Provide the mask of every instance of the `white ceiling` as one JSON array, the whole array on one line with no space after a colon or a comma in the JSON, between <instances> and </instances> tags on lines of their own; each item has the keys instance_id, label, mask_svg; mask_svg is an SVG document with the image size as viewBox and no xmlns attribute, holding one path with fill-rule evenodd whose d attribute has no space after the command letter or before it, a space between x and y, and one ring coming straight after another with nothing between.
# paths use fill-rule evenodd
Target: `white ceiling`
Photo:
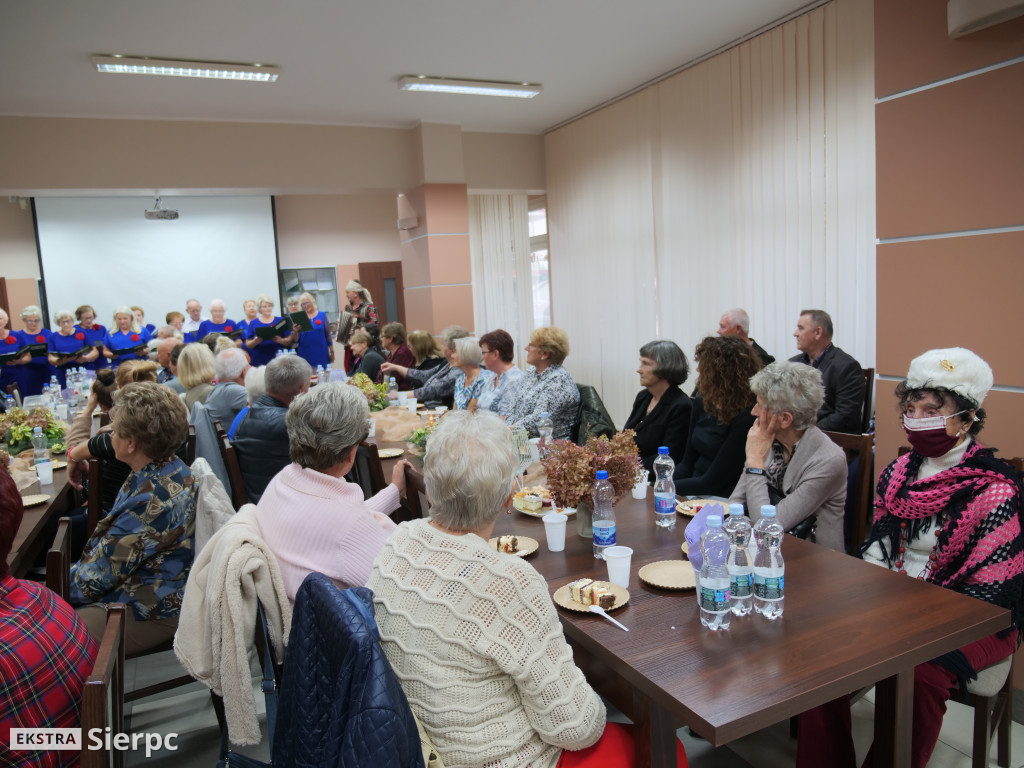
<instances>
[{"instance_id":1,"label":"white ceiling","mask_svg":"<svg viewBox=\"0 0 1024 768\"><path fill-rule=\"evenodd\" d=\"M162 0L0 0L0 115L104 117L310 123L410 127L419 122L459 124L464 130L539 133L821 0L487 0ZM98 74L88 60L93 53L120 53L159 57L277 64L283 72L275 85ZM399 92L397 78L410 74L542 83L544 92L533 100Z\"/></svg>"}]
</instances>

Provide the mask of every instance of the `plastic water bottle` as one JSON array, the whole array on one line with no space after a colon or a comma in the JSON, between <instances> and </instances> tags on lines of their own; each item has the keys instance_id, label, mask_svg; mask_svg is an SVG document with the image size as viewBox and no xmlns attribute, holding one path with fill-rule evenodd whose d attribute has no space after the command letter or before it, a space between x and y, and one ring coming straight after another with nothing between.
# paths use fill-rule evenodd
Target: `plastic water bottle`
<instances>
[{"instance_id":1,"label":"plastic water bottle","mask_svg":"<svg viewBox=\"0 0 1024 768\"><path fill-rule=\"evenodd\" d=\"M706 527L702 535L700 544L703 558L697 595L702 625L714 631L729 628L731 619L731 605L730 576L727 564L730 546L729 537L724 531L722 518L718 515L709 515L706 519Z\"/></svg>"},{"instance_id":2,"label":"plastic water bottle","mask_svg":"<svg viewBox=\"0 0 1024 768\"><path fill-rule=\"evenodd\" d=\"M12 394L6 394L5 397L5 403L6 411L9 412L16 407L16 403Z\"/></svg>"},{"instance_id":3,"label":"plastic water bottle","mask_svg":"<svg viewBox=\"0 0 1024 768\"><path fill-rule=\"evenodd\" d=\"M391 376L393 377L389 377L388 384L388 398L393 400L398 398L397 397L398 388L395 377Z\"/></svg>"},{"instance_id":4,"label":"plastic water bottle","mask_svg":"<svg viewBox=\"0 0 1024 768\"><path fill-rule=\"evenodd\" d=\"M782 616L784 608L784 563L781 551L782 538L785 534L784 530L777 520L775 506L765 504L761 509L761 517L753 528L754 538L757 545L753 571L754 610L771 620Z\"/></svg>"},{"instance_id":5,"label":"plastic water bottle","mask_svg":"<svg viewBox=\"0 0 1024 768\"><path fill-rule=\"evenodd\" d=\"M656 477L654 486L655 516L656 526L668 528L674 528L676 523L676 512L675 505L676 501L674 480L673 479L675 464L669 453L668 447L662 445L658 450L659 454L653 463L653 469Z\"/></svg>"},{"instance_id":6,"label":"plastic water bottle","mask_svg":"<svg viewBox=\"0 0 1024 768\"><path fill-rule=\"evenodd\" d=\"M749 519L745 516L742 504L730 504L728 517L725 523L724 528L730 540L730 550L727 564L730 578L731 608L733 614L739 616L748 615L752 610L753 579L752 577L754 552L750 545L752 538L752 527Z\"/></svg>"},{"instance_id":7,"label":"plastic water bottle","mask_svg":"<svg viewBox=\"0 0 1024 768\"><path fill-rule=\"evenodd\" d=\"M603 553L606 548L616 544L616 523L613 502L615 493L614 488L607 478L607 470L598 470L592 492L593 504L592 524L593 530L593 550L595 558L604 559Z\"/></svg>"},{"instance_id":8,"label":"plastic water bottle","mask_svg":"<svg viewBox=\"0 0 1024 768\"><path fill-rule=\"evenodd\" d=\"M537 428L540 439L538 446L539 453L542 459L546 458L548 445L552 438L554 426L549 412L542 412L537 424Z\"/></svg>"},{"instance_id":9,"label":"plastic water bottle","mask_svg":"<svg viewBox=\"0 0 1024 768\"><path fill-rule=\"evenodd\" d=\"M33 463L37 464L49 461L49 457L48 442L46 436L44 435L41 427L34 427L31 441L33 448Z\"/></svg>"}]
</instances>

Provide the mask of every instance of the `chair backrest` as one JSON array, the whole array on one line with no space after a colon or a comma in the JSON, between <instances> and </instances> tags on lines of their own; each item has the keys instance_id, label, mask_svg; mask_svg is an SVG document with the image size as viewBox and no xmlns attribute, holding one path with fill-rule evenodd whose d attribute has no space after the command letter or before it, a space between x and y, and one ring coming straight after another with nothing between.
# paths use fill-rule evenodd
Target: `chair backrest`
<instances>
[{"instance_id":1,"label":"chair backrest","mask_svg":"<svg viewBox=\"0 0 1024 768\"><path fill-rule=\"evenodd\" d=\"M616 432L615 426L596 389L589 385L577 384L579 395L579 416L572 432L573 442L582 445L591 437L603 435L611 438Z\"/></svg>"},{"instance_id":2,"label":"chair backrest","mask_svg":"<svg viewBox=\"0 0 1024 768\"><path fill-rule=\"evenodd\" d=\"M249 502L237 454L226 434L220 441L221 453L229 478L232 503L236 511Z\"/></svg>"},{"instance_id":3,"label":"chair backrest","mask_svg":"<svg viewBox=\"0 0 1024 768\"><path fill-rule=\"evenodd\" d=\"M355 462L349 474L349 479L359 485L363 490L364 498L368 499L377 494L387 486L377 445L363 441L357 448Z\"/></svg>"},{"instance_id":4,"label":"chair backrest","mask_svg":"<svg viewBox=\"0 0 1024 768\"><path fill-rule=\"evenodd\" d=\"M219 420L212 421L212 425L216 433L218 440L222 440L223 438L227 437L227 434Z\"/></svg>"},{"instance_id":5,"label":"chair backrest","mask_svg":"<svg viewBox=\"0 0 1024 768\"><path fill-rule=\"evenodd\" d=\"M865 393L861 424L861 432L864 433L869 431L871 419L873 414L873 401L875 370L874 368L864 368L863 372L865 379Z\"/></svg>"},{"instance_id":6,"label":"chair backrest","mask_svg":"<svg viewBox=\"0 0 1024 768\"><path fill-rule=\"evenodd\" d=\"M102 492L103 476L103 465L100 459L90 458L88 462L88 495L86 503L87 512L86 517L86 538L91 537L99 520L103 517L103 496Z\"/></svg>"},{"instance_id":7,"label":"chair backrest","mask_svg":"<svg viewBox=\"0 0 1024 768\"><path fill-rule=\"evenodd\" d=\"M47 553L46 566L46 585L66 602L70 599L69 573L70 569L71 517L61 517L58 522L58 528L53 542Z\"/></svg>"},{"instance_id":8,"label":"chair backrest","mask_svg":"<svg viewBox=\"0 0 1024 768\"><path fill-rule=\"evenodd\" d=\"M87 734L93 729L97 729L102 733L108 726L111 733L124 733L124 639L125 605L120 602L108 606L106 624L92 673L86 680L83 691L81 714L82 733ZM83 749L81 753L81 768L105 768L110 765L120 768L124 765L124 751L114 749L112 754L102 749Z\"/></svg>"},{"instance_id":9,"label":"chair backrest","mask_svg":"<svg viewBox=\"0 0 1024 768\"><path fill-rule=\"evenodd\" d=\"M20 407L22 403L19 384L15 382L6 386L6 393L12 395L17 406Z\"/></svg>"},{"instance_id":10,"label":"chair backrest","mask_svg":"<svg viewBox=\"0 0 1024 768\"><path fill-rule=\"evenodd\" d=\"M872 473L873 435L865 433L860 435L826 431L824 433L838 446L844 450L848 465L858 458L858 465L854 488L854 500L850 542L851 551L855 550L864 540L870 528L872 520L873 498Z\"/></svg>"},{"instance_id":11,"label":"chair backrest","mask_svg":"<svg viewBox=\"0 0 1024 768\"><path fill-rule=\"evenodd\" d=\"M101 410L98 415L99 423L99 428L107 427L110 423L110 419L109 412Z\"/></svg>"},{"instance_id":12,"label":"chair backrest","mask_svg":"<svg viewBox=\"0 0 1024 768\"><path fill-rule=\"evenodd\" d=\"M404 468L404 474L406 486L406 498L403 502L401 507L390 515L391 519L397 523L426 517L429 509L429 503L427 499L424 477L417 469L407 464Z\"/></svg>"},{"instance_id":13,"label":"chair backrest","mask_svg":"<svg viewBox=\"0 0 1024 768\"><path fill-rule=\"evenodd\" d=\"M186 452L185 463L191 466L195 459L196 451L196 432L194 424L189 424L188 429L188 434L186 438Z\"/></svg>"}]
</instances>

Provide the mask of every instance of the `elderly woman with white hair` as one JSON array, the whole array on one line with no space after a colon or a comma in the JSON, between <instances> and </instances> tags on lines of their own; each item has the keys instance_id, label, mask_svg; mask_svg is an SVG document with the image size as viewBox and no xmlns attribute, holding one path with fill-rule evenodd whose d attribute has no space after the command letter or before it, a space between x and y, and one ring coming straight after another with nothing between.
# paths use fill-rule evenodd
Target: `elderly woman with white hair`
<instances>
[{"instance_id":1,"label":"elderly woman with white hair","mask_svg":"<svg viewBox=\"0 0 1024 768\"><path fill-rule=\"evenodd\" d=\"M303 292L299 297L300 308L306 315L313 330L304 331L298 330L299 338L296 350L297 354L304 358L314 369L320 366L329 368L334 361L333 341L330 329L330 322L325 312L319 310L316 298L310 292Z\"/></svg>"},{"instance_id":2,"label":"elderly woman with white hair","mask_svg":"<svg viewBox=\"0 0 1024 768\"><path fill-rule=\"evenodd\" d=\"M22 381L21 388L22 397L41 394L45 385L57 371L52 367L48 358L48 344L52 331L43 327L41 309L36 305L28 305L22 311L20 316L25 329L19 332L24 345L30 352L30 360L21 371Z\"/></svg>"},{"instance_id":3,"label":"elderly woman with white hair","mask_svg":"<svg viewBox=\"0 0 1024 768\"><path fill-rule=\"evenodd\" d=\"M226 305L222 299L214 299L209 302L208 307L211 317L201 322L196 335L196 339L202 339L210 333L216 333L227 335L238 332L242 329L232 320L226 317Z\"/></svg>"},{"instance_id":4,"label":"elderly woman with white hair","mask_svg":"<svg viewBox=\"0 0 1024 768\"><path fill-rule=\"evenodd\" d=\"M346 284L345 293L348 303L343 305L338 324L336 341L346 347L344 364L347 371L351 365L352 351L349 347L349 343L352 336L356 331L378 323L378 313L369 291L362 284L355 280L351 280Z\"/></svg>"},{"instance_id":5,"label":"elderly woman with white hair","mask_svg":"<svg viewBox=\"0 0 1024 768\"><path fill-rule=\"evenodd\" d=\"M133 311L130 306L124 305L116 308L113 315L114 326L105 336L103 342L103 353L111 362L112 368L127 360L148 357L148 343L151 337L148 331L140 327Z\"/></svg>"},{"instance_id":6,"label":"elderly woman with white hair","mask_svg":"<svg viewBox=\"0 0 1024 768\"><path fill-rule=\"evenodd\" d=\"M0 364L0 384L4 389L0 393L0 397L6 394L6 387L16 383L21 390L23 383L23 367L31 360L31 356L20 333L9 329L9 317L5 310L0 309Z\"/></svg>"},{"instance_id":7,"label":"elderly woman with white hair","mask_svg":"<svg viewBox=\"0 0 1024 768\"><path fill-rule=\"evenodd\" d=\"M453 401L455 410L476 410L478 399L487 385L494 377L494 372L481 368L482 356L479 341L473 337L464 337L454 340L455 349L451 357L451 365L456 368Z\"/></svg>"},{"instance_id":8,"label":"elderly woman with white hair","mask_svg":"<svg viewBox=\"0 0 1024 768\"><path fill-rule=\"evenodd\" d=\"M425 489L432 505L429 518L404 523L386 542L373 567L367 586L374 591L375 616L384 650L403 687L411 707L446 765L530 765L554 768L566 750L583 750L599 741L605 728L605 707L574 664L544 578L526 561L496 551L488 542L500 512L509 512L518 462L510 430L492 412L451 412L430 437L424 462Z\"/></svg>"},{"instance_id":9,"label":"elderly woman with white hair","mask_svg":"<svg viewBox=\"0 0 1024 768\"><path fill-rule=\"evenodd\" d=\"M825 394L820 373L811 366L786 361L770 364L750 378L750 387L758 400L751 411L756 420L748 432L746 443L746 460L743 473L730 498L730 502L744 504L751 519L758 521L762 505L775 504L779 523L788 531L817 512L816 542L822 545L845 553L843 520L846 491L847 465L844 452L814 425Z\"/></svg>"},{"instance_id":10,"label":"elderly woman with white hair","mask_svg":"<svg viewBox=\"0 0 1024 768\"><path fill-rule=\"evenodd\" d=\"M405 491L404 470L407 462L399 461L392 470L392 483L365 502L360 486L344 479L354 465L357 449L368 433L369 408L365 398L355 387L329 382L295 398L286 417L291 463L273 477L256 506L256 516L263 537L279 562L288 596L292 601L305 576L312 572L323 572L341 588L365 585L375 557L396 527L387 515L399 507L401 494Z\"/></svg>"}]
</instances>

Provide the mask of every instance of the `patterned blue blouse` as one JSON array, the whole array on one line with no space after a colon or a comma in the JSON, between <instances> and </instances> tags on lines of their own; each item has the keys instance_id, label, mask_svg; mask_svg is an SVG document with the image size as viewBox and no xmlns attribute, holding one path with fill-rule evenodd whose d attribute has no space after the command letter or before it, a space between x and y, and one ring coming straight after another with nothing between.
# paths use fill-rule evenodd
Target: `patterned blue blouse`
<instances>
[{"instance_id":1,"label":"patterned blue blouse","mask_svg":"<svg viewBox=\"0 0 1024 768\"><path fill-rule=\"evenodd\" d=\"M161 467L153 462L129 476L109 514L99 522L79 561L70 568L70 601L73 605L127 603L138 620L171 618L178 615L188 575L193 562L196 491L189 468L177 457Z\"/></svg>"},{"instance_id":2,"label":"patterned blue blouse","mask_svg":"<svg viewBox=\"0 0 1024 768\"><path fill-rule=\"evenodd\" d=\"M459 368L455 374L454 405L455 410L465 410L473 399L477 399L483 391L487 382L494 378L494 373L485 369L480 369L476 377L470 385L466 387L466 373Z\"/></svg>"}]
</instances>

